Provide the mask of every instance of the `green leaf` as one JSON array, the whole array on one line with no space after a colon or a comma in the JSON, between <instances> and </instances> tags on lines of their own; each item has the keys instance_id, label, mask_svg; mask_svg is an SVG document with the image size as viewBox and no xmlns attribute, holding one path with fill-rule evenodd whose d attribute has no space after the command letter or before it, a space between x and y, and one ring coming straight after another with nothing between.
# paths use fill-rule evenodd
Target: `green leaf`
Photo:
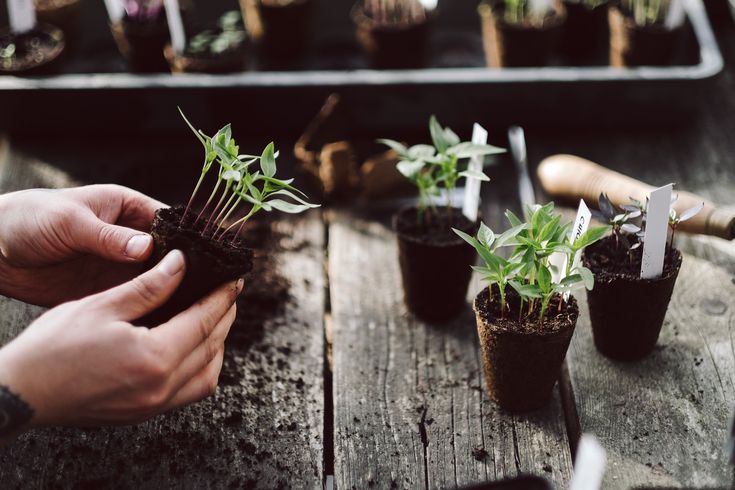
<instances>
[{"instance_id":1,"label":"green leaf","mask_svg":"<svg viewBox=\"0 0 735 490\"><path fill-rule=\"evenodd\" d=\"M534 299L541 298L542 296L541 292L537 285L523 284L512 280L508 282L514 290L524 299Z\"/></svg>"},{"instance_id":2,"label":"green leaf","mask_svg":"<svg viewBox=\"0 0 735 490\"><path fill-rule=\"evenodd\" d=\"M490 155L503 153L507 150L489 145L483 145L470 142L461 142L447 149L446 153L461 159L485 156Z\"/></svg>"},{"instance_id":3,"label":"green leaf","mask_svg":"<svg viewBox=\"0 0 735 490\"><path fill-rule=\"evenodd\" d=\"M407 150L406 146L399 142L393 140L387 139L378 139L377 142L387 146L398 153L400 155L406 155L408 150Z\"/></svg>"},{"instance_id":4,"label":"green leaf","mask_svg":"<svg viewBox=\"0 0 735 490\"><path fill-rule=\"evenodd\" d=\"M537 278L539 286L542 292L547 292L551 290L551 273L546 266L541 264L538 270L538 276Z\"/></svg>"},{"instance_id":5,"label":"green leaf","mask_svg":"<svg viewBox=\"0 0 735 490\"><path fill-rule=\"evenodd\" d=\"M438 122L435 116L432 115L429 123L432 140L434 145L436 149L439 153L445 153L450 145L445 136L445 132Z\"/></svg>"},{"instance_id":6,"label":"green leaf","mask_svg":"<svg viewBox=\"0 0 735 490\"><path fill-rule=\"evenodd\" d=\"M572 246L575 251L581 250L603 238L607 234L611 227L607 226L597 227L590 228L581 235L575 241Z\"/></svg>"},{"instance_id":7,"label":"green leaf","mask_svg":"<svg viewBox=\"0 0 735 490\"><path fill-rule=\"evenodd\" d=\"M568 288L584 280L583 279L581 275L582 274L575 274L568 276L561 280L559 284L559 285L563 287Z\"/></svg>"},{"instance_id":8,"label":"green leaf","mask_svg":"<svg viewBox=\"0 0 735 490\"><path fill-rule=\"evenodd\" d=\"M271 196L280 195L289 197L294 200L300 204L307 206L309 208L317 208L321 206L318 204L313 204L306 201L301 198L293 193L287 190L281 189L270 194Z\"/></svg>"},{"instance_id":9,"label":"green leaf","mask_svg":"<svg viewBox=\"0 0 735 490\"><path fill-rule=\"evenodd\" d=\"M195 135L197 138L202 144L206 146L205 144L205 140L202 136L203 133L202 133L194 128L194 127L190 122L180 107L177 107L182 117L187 125Z\"/></svg>"},{"instance_id":10,"label":"green leaf","mask_svg":"<svg viewBox=\"0 0 735 490\"><path fill-rule=\"evenodd\" d=\"M485 247L490 248L495 240L495 235L490 228L485 225L485 224L481 222L480 227L477 234L477 238Z\"/></svg>"},{"instance_id":11,"label":"green leaf","mask_svg":"<svg viewBox=\"0 0 735 490\"><path fill-rule=\"evenodd\" d=\"M522 223L507 230L499 236L496 240L496 247L509 246L516 246L519 242L515 240L519 233L527 229L529 224Z\"/></svg>"},{"instance_id":12,"label":"green leaf","mask_svg":"<svg viewBox=\"0 0 735 490\"><path fill-rule=\"evenodd\" d=\"M312 205L306 205L296 204L290 203L280 199L272 199L265 202L264 204L267 204L280 211L291 214L297 214L307 210L315 206Z\"/></svg>"},{"instance_id":13,"label":"green leaf","mask_svg":"<svg viewBox=\"0 0 735 490\"><path fill-rule=\"evenodd\" d=\"M409 179L413 179L424 167L425 163L421 161L412 161L402 160L397 164L397 168L400 173Z\"/></svg>"},{"instance_id":14,"label":"green leaf","mask_svg":"<svg viewBox=\"0 0 735 490\"><path fill-rule=\"evenodd\" d=\"M698 205L684 211L679 217L679 222L687 221L692 218L700 212L704 207L704 202Z\"/></svg>"},{"instance_id":15,"label":"green leaf","mask_svg":"<svg viewBox=\"0 0 735 490\"><path fill-rule=\"evenodd\" d=\"M505 215L512 227L516 227L521 225L522 221L511 211L506 209L505 214Z\"/></svg>"},{"instance_id":16,"label":"green leaf","mask_svg":"<svg viewBox=\"0 0 735 490\"><path fill-rule=\"evenodd\" d=\"M583 266L578 266L575 270L581 277L586 289L592 290L594 286L594 276L592 272L587 268Z\"/></svg>"},{"instance_id":17,"label":"green leaf","mask_svg":"<svg viewBox=\"0 0 735 490\"><path fill-rule=\"evenodd\" d=\"M482 172L480 172L468 169L458 174L459 177L472 178L476 179L480 181L490 181L490 178Z\"/></svg>"},{"instance_id":18,"label":"green leaf","mask_svg":"<svg viewBox=\"0 0 735 490\"><path fill-rule=\"evenodd\" d=\"M408 149L407 154L410 159L415 160L422 160L434 157L436 153L436 149L431 145L419 144L420 145L415 145Z\"/></svg>"},{"instance_id":19,"label":"green leaf","mask_svg":"<svg viewBox=\"0 0 735 490\"><path fill-rule=\"evenodd\" d=\"M276 162L274 154L274 143L272 142L265 147L260 159L260 163L261 169L266 177L273 177L276 172Z\"/></svg>"}]
</instances>

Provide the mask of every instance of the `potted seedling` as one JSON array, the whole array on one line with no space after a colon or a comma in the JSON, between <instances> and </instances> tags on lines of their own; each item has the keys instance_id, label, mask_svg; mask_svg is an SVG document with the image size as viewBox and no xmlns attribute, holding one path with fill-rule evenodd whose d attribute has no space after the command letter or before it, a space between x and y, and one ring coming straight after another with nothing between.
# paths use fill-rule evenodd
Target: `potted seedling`
<instances>
[{"instance_id":1,"label":"potted seedling","mask_svg":"<svg viewBox=\"0 0 735 490\"><path fill-rule=\"evenodd\" d=\"M248 37L245 31L240 12L230 11L223 14L218 20L217 28L204 30L193 36L188 42L183 53L177 55L170 44L165 47L165 56L169 63L172 73L198 72L203 73L226 73L244 70Z\"/></svg>"},{"instance_id":2,"label":"potted seedling","mask_svg":"<svg viewBox=\"0 0 735 490\"><path fill-rule=\"evenodd\" d=\"M546 66L560 39L566 18L566 14L563 4L557 0L534 1L530 0L484 0L478 7L482 25L483 41L488 66L495 67Z\"/></svg>"},{"instance_id":3,"label":"potted seedling","mask_svg":"<svg viewBox=\"0 0 735 490\"><path fill-rule=\"evenodd\" d=\"M433 24L434 10L428 10L420 0L361 0L353 9L352 16L355 23L357 38L370 60L373 67L381 69L395 69L420 68L425 65L428 41Z\"/></svg>"},{"instance_id":4,"label":"potted seedling","mask_svg":"<svg viewBox=\"0 0 735 490\"><path fill-rule=\"evenodd\" d=\"M669 218L670 238L666 244L662 274L656 278L642 278L643 244L647 221L646 204L635 200L619 209L602 193L599 198L598 206L605 220L610 224L612 231L610 235L586 250L584 254L584 264L593 272L596 282L595 290L588 292L588 301L595 345L602 354L613 359L622 360L635 360L645 357L654 349L663 324L668 306L682 262L682 255L673 245L674 234L679 224L692 218L701 210L702 206L691 208L678 215L672 208Z\"/></svg>"},{"instance_id":5,"label":"potted seedling","mask_svg":"<svg viewBox=\"0 0 735 490\"><path fill-rule=\"evenodd\" d=\"M524 411L539 408L549 400L574 331L579 312L576 299L568 293L579 284L591 290L594 284L592 273L577 260L579 252L601 238L607 232L607 228L590 228L572 242L570 236L571 224L562 225L560 216L554 212L553 202L544 206L536 205L526 210L527 221L523 222L510 211L505 212L511 228L498 236L482 223L475 237L458 230L454 231L477 251L485 265L472 267L485 278L489 286L477 295L473 302L483 359L484 372L489 396L503 408L510 411ZM565 265L558 271L549 258L554 254L561 254L565 259Z\"/></svg>"},{"instance_id":6,"label":"potted seedling","mask_svg":"<svg viewBox=\"0 0 735 490\"><path fill-rule=\"evenodd\" d=\"M74 44L77 37L79 26L79 17L82 4L81 0L33 0L33 2L38 20L40 23L53 25L59 27L64 33L67 44L67 47Z\"/></svg>"},{"instance_id":7,"label":"potted seedling","mask_svg":"<svg viewBox=\"0 0 735 490\"><path fill-rule=\"evenodd\" d=\"M563 0L567 16L561 42L561 51L569 61L575 64L587 64L599 61L603 64L607 64L607 57L609 53L609 43L608 0Z\"/></svg>"},{"instance_id":8,"label":"potted seedling","mask_svg":"<svg viewBox=\"0 0 735 490\"><path fill-rule=\"evenodd\" d=\"M0 74L27 75L36 75L50 73L58 66L58 62L66 46L64 33L58 27L47 24L38 24L33 5L30 0L16 2L8 2L8 10L10 26L0 30Z\"/></svg>"},{"instance_id":9,"label":"potted seedling","mask_svg":"<svg viewBox=\"0 0 735 490\"><path fill-rule=\"evenodd\" d=\"M473 260L473 250L453 233L451 229L456 228L468 233L474 233L479 224L466 218L460 209L453 206L452 196L460 177L473 178L483 181L490 180L484 173L469 169L461 170L460 163L466 160L504 152L505 150L491 146L464 142L449 128L443 128L433 115L430 120L430 129L433 145L421 144L409 147L392 140L378 140L398 153L400 160L397 165L398 171L419 189L419 205L404 208L393 217L393 227L398 237L399 258L406 305L420 319L435 322L444 322L456 316L463 309L471 275L469 267ZM446 197L445 205L438 205L432 200L441 196L443 190Z\"/></svg>"},{"instance_id":10,"label":"potted seedling","mask_svg":"<svg viewBox=\"0 0 735 490\"><path fill-rule=\"evenodd\" d=\"M259 46L266 58L290 61L300 58L304 55L309 44L309 36L312 13L314 9L315 0L240 0L241 11L246 23L247 29L253 39Z\"/></svg>"},{"instance_id":11,"label":"potted seedling","mask_svg":"<svg viewBox=\"0 0 735 490\"><path fill-rule=\"evenodd\" d=\"M110 27L114 38L120 52L126 60L131 70L135 72L151 72L166 71L168 67L166 60L163 55L164 48L169 39L169 34L164 9L163 0L126 0L124 4L124 10L122 18L112 20Z\"/></svg>"},{"instance_id":12,"label":"potted seedling","mask_svg":"<svg viewBox=\"0 0 735 490\"><path fill-rule=\"evenodd\" d=\"M229 124L210 137L193 127L182 113L183 118L204 148L204 163L197 183L187 205L160 209L156 212L151 231L154 241L151 264L158 262L171 250L180 249L186 257L187 269L183 282L166 304L145 321L151 324L163 321L186 308L221 284L245 275L252 268L252 251L244 246L241 235L247 222L260 211L279 211L289 213L299 213L318 206L304 201L305 195L291 185L293 179L283 180L276 177L276 155L273 142L267 145L260 156L240 154ZM207 176L214 169L216 177L213 189L202 206L197 210L197 199Z\"/></svg>"},{"instance_id":13,"label":"potted seedling","mask_svg":"<svg viewBox=\"0 0 735 490\"><path fill-rule=\"evenodd\" d=\"M619 67L648 65L659 66L671 64L684 36L684 11L680 0L622 0L618 6L611 7L609 16L610 30L610 65Z\"/></svg>"}]
</instances>

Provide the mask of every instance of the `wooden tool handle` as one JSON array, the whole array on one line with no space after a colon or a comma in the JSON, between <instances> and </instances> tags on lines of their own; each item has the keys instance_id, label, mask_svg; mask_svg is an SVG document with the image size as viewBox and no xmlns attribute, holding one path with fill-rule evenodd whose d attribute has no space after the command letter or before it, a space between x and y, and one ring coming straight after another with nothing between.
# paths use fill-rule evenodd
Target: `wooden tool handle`
<instances>
[{"instance_id":1,"label":"wooden tool handle","mask_svg":"<svg viewBox=\"0 0 735 490\"><path fill-rule=\"evenodd\" d=\"M605 192L613 203L617 205L628 203L631 197L645 202L646 197L654 187L576 156L570 155L554 155L544 160L537 169L538 177L543 188L552 198L573 201L583 199L590 205L597 204L600 193ZM705 206L701 212L692 219L681 224L681 230L693 233L711 235L733 240L735 233L735 210L728 210L720 208L700 197L690 193L674 190L679 197L674 206L678 213L705 202Z\"/></svg>"}]
</instances>

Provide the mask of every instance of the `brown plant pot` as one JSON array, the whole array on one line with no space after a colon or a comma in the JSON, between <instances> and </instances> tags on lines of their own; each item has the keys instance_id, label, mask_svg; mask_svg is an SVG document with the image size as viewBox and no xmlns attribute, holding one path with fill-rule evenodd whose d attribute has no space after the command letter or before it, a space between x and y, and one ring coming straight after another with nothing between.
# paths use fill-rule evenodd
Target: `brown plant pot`
<instances>
[{"instance_id":1,"label":"brown plant pot","mask_svg":"<svg viewBox=\"0 0 735 490\"><path fill-rule=\"evenodd\" d=\"M435 217L433 225L429 227L417 225L417 208L409 207L401 210L393 217L393 227L398 237L399 261L401 270L405 301L409 310L422 320L439 323L448 321L460 313L466 304L467 289L471 278L471 267L475 259L475 250L450 230L452 226L474 236L479 226L479 221L472 223L462 215L460 209L453 208L451 224L445 207L439 207L439 218Z\"/></svg>"},{"instance_id":2,"label":"brown plant pot","mask_svg":"<svg viewBox=\"0 0 735 490\"><path fill-rule=\"evenodd\" d=\"M166 321L204 297L220 285L244 276L252 269L253 251L242 244L239 239L233 244L231 235L220 242L201 236L199 232L203 226L201 222L195 227L191 226L196 214L190 211L182 225L180 225L183 208L179 206L175 208L163 208L156 211L151 232L154 242L154 250L148 264L150 268L158 263L166 254L175 249L181 250L186 257L186 269L185 276L181 284L165 305L143 319L144 325L156 325Z\"/></svg>"},{"instance_id":3,"label":"brown plant pot","mask_svg":"<svg viewBox=\"0 0 735 490\"><path fill-rule=\"evenodd\" d=\"M513 307L513 294L509 290L508 303L511 307L505 318L499 318L499 296L495 287L491 298L486 287L476 297L473 304L482 354L485 378L489 397L505 410L516 412L533 410L545 406L550 399L575 328L579 312L576 300L572 297L557 316L545 318L545 327L539 327L537 320L522 323L517 320L519 300L515 299L515 311ZM552 298L549 312L553 310L557 302Z\"/></svg>"},{"instance_id":4,"label":"brown plant pot","mask_svg":"<svg viewBox=\"0 0 735 490\"><path fill-rule=\"evenodd\" d=\"M9 59L0 59L0 74L21 75L46 75L54 73L59 67L61 58L66 46L63 32L57 27L45 24L39 24L31 31L20 35L12 33L9 28L0 30L0 50L10 44L14 44L20 55Z\"/></svg>"},{"instance_id":5,"label":"brown plant pot","mask_svg":"<svg viewBox=\"0 0 735 490\"><path fill-rule=\"evenodd\" d=\"M503 9L501 5L484 2L477 8L481 19L483 40L487 66L496 68L503 67L535 67L548 65L552 55L555 52L561 38L566 18L566 11L561 3L556 3L554 12L546 18L542 26L508 24L503 19Z\"/></svg>"},{"instance_id":6,"label":"brown plant pot","mask_svg":"<svg viewBox=\"0 0 735 490\"><path fill-rule=\"evenodd\" d=\"M172 73L211 73L215 74L239 72L244 70L247 57L246 47L244 43L234 49L227 51L216 57L208 57L192 56L187 54L179 55L175 54L170 44L166 45L164 49L164 55L169 64L170 69Z\"/></svg>"},{"instance_id":7,"label":"brown plant pot","mask_svg":"<svg viewBox=\"0 0 735 490\"><path fill-rule=\"evenodd\" d=\"M594 8L590 8L581 1L565 1L564 4L567 16L561 40L560 51L572 64L589 64L593 63L608 64L610 32L608 18L608 4L600 5Z\"/></svg>"},{"instance_id":8,"label":"brown plant pot","mask_svg":"<svg viewBox=\"0 0 735 490\"><path fill-rule=\"evenodd\" d=\"M240 0L240 5L248 32L251 37L259 46L261 50L266 57L282 60L291 60L301 58L305 53L308 47L312 16L315 0L296 0L287 4L280 5L274 2L259 0Z\"/></svg>"},{"instance_id":9,"label":"brown plant pot","mask_svg":"<svg viewBox=\"0 0 735 490\"><path fill-rule=\"evenodd\" d=\"M602 261L599 256L604 250L609 238L588 247L583 257L584 264L591 269L595 276L594 289L587 292L589 308L595 346L604 355L612 359L627 361L639 360L652 352L657 342L666 314L682 262L682 254L675 248L667 255L663 274L660 278L651 280L643 279L635 275L623 274L601 267Z\"/></svg>"},{"instance_id":10,"label":"brown plant pot","mask_svg":"<svg viewBox=\"0 0 735 490\"><path fill-rule=\"evenodd\" d=\"M684 39L684 25L671 29L658 25L642 27L637 26L634 21L617 7L611 7L609 11L610 39L610 65L616 67L649 66L666 66L672 63Z\"/></svg>"},{"instance_id":11,"label":"brown plant pot","mask_svg":"<svg viewBox=\"0 0 735 490\"><path fill-rule=\"evenodd\" d=\"M64 32L67 48L73 47L76 43L78 36L80 24L79 21L82 4L82 0L36 0L33 2L35 8L38 22L52 25L58 27Z\"/></svg>"},{"instance_id":12,"label":"brown plant pot","mask_svg":"<svg viewBox=\"0 0 735 490\"><path fill-rule=\"evenodd\" d=\"M143 73L150 72L163 72L168 71L168 63L163 54L164 48L169 41L169 32L165 15L160 15L156 22L148 23L133 22L125 18L110 25L111 31L120 52L127 62L131 71Z\"/></svg>"},{"instance_id":13,"label":"brown plant pot","mask_svg":"<svg viewBox=\"0 0 735 490\"><path fill-rule=\"evenodd\" d=\"M433 28L435 16L429 13L422 22L408 24L384 25L378 25L367 15L359 4L352 10L352 17L356 27L356 36L360 44L370 60L372 67L379 69L416 69L424 67L426 63L428 42Z\"/></svg>"}]
</instances>

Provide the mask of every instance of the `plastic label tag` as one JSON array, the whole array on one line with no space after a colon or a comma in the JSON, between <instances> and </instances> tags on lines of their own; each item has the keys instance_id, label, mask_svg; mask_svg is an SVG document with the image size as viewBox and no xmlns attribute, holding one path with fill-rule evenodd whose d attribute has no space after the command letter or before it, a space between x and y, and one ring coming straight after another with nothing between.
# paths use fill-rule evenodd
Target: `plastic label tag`
<instances>
[{"instance_id":1,"label":"plastic label tag","mask_svg":"<svg viewBox=\"0 0 735 490\"><path fill-rule=\"evenodd\" d=\"M466 182L463 207L463 213L472 223L477 220L480 201L481 180L467 177ZM483 127L476 123L473 127L472 143L483 145L487 143L488 133ZM484 156L478 156L470 159L467 169L478 172L483 172Z\"/></svg>"},{"instance_id":2,"label":"plastic label tag","mask_svg":"<svg viewBox=\"0 0 735 490\"><path fill-rule=\"evenodd\" d=\"M171 39L171 45L175 54L179 55L184 52L186 45L186 38L178 0L164 0L166 13Z\"/></svg>"},{"instance_id":3,"label":"plastic label tag","mask_svg":"<svg viewBox=\"0 0 735 490\"><path fill-rule=\"evenodd\" d=\"M641 279L655 279L660 277L663 271L664 260L668 231L668 224L673 184L669 184L651 192L647 212L641 272Z\"/></svg>"},{"instance_id":4,"label":"plastic label tag","mask_svg":"<svg viewBox=\"0 0 735 490\"><path fill-rule=\"evenodd\" d=\"M35 11L32 0L8 0L8 10L9 20L12 32L16 34L22 34L32 30L36 25L37 21Z\"/></svg>"},{"instance_id":5,"label":"plastic label tag","mask_svg":"<svg viewBox=\"0 0 735 490\"><path fill-rule=\"evenodd\" d=\"M569 485L569 490L599 490L601 487L606 465L606 452L595 437L589 434L583 434L580 439L575 460L573 475Z\"/></svg>"},{"instance_id":6,"label":"plastic label tag","mask_svg":"<svg viewBox=\"0 0 735 490\"><path fill-rule=\"evenodd\" d=\"M124 14L124 7L121 0L104 0L110 21L113 23L117 23L123 18Z\"/></svg>"},{"instance_id":7,"label":"plastic label tag","mask_svg":"<svg viewBox=\"0 0 735 490\"><path fill-rule=\"evenodd\" d=\"M586 232L589 226L592 216L591 212L586 204L584 200L580 200L577 215L572 229L570 233L570 242L573 244L580 236ZM572 269L577 267L581 259L581 250L574 255L572 263ZM567 261L565 258L562 271L561 269L560 279L564 279L566 276ZM567 291L564 294L565 301L569 299L570 293L571 292Z\"/></svg>"}]
</instances>

